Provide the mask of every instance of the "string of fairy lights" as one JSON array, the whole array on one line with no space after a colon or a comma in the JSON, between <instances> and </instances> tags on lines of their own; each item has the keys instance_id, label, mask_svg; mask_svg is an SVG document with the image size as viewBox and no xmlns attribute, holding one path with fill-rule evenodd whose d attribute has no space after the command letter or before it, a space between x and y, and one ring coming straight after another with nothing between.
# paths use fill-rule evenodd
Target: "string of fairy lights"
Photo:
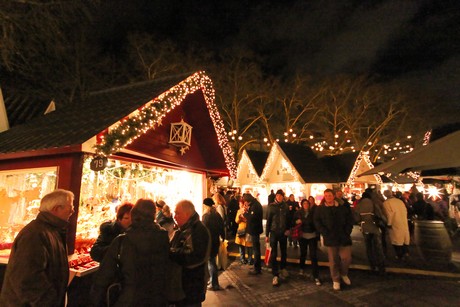
<instances>
[{"instance_id":1,"label":"string of fairy lights","mask_svg":"<svg viewBox=\"0 0 460 307\"><path fill-rule=\"evenodd\" d=\"M147 103L142 107L131 114L127 117L114 124L105 135L101 136L99 144L95 145L96 154L106 157L119 151L150 130L155 129L155 125L160 126L163 119L169 112L182 103L186 96L195 92L201 90L205 99L206 105L213 123L218 139L218 143L222 150L227 167L231 178L236 178L236 164L233 151L228 141L226 132L216 104L214 103L215 93L211 80L203 71L195 73L186 79Z\"/></svg>"},{"instance_id":2,"label":"string of fairy lights","mask_svg":"<svg viewBox=\"0 0 460 307\"><path fill-rule=\"evenodd\" d=\"M354 183L359 171L361 167L361 163L364 162L367 166L370 169L374 168L374 166L370 160L368 153L366 152L361 151L358 156L352 169L349 177L346 184L348 186L352 186ZM382 184L382 180L380 176L378 175L373 175L376 180L378 184Z\"/></svg>"},{"instance_id":3,"label":"string of fairy lights","mask_svg":"<svg viewBox=\"0 0 460 307\"><path fill-rule=\"evenodd\" d=\"M348 152L356 152L364 149L354 145L349 131L345 130L341 133L335 133L332 141L327 141L313 134L307 136L300 139L295 130L292 128L285 132L281 138L276 138L272 141L276 142L295 143L299 142L310 144L311 149L321 154L327 155L330 154L338 154ZM376 160L384 161L393 159L402 154L410 153L414 148L414 141L411 135L407 135L405 138L386 144L384 144L373 150L376 156ZM235 129L227 134L231 137L231 141L241 141L244 139ZM268 147L273 146L269 139L266 137L263 139L263 143ZM370 147L374 144L370 141L365 145ZM426 135L424 139L428 139ZM367 153L370 157L370 152Z\"/></svg>"}]
</instances>

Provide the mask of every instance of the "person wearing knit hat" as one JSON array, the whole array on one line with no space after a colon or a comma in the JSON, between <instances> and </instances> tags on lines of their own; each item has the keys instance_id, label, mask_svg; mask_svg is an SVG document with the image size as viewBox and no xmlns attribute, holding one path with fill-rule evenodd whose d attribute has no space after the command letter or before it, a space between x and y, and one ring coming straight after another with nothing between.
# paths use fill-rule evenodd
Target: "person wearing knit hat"
<instances>
[{"instance_id":1,"label":"person wearing knit hat","mask_svg":"<svg viewBox=\"0 0 460 307\"><path fill-rule=\"evenodd\" d=\"M206 198L203 200L203 204L209 207L212 207L215 203L212 198Z\"/></svg>"},{"instance_id":2,"label":"person wearing knit hat","mask_svg":"<svg viewBox=\"0 0 460 307\"><path fill-rule=\"evenodd\" d=\"M206 198L203 200L204 208L204 213L202 217L202 222L208 229L211 236L211 249L210 256L208 262L208 268L210 276L210 283L206 290L215 291L222 290L219 284L218 277L218 270L216 260L218 253L221 241L225 238L224 228L224 224L223 220L219 214L213 206L215 204L212 198Z\"/></svg>"}]
</instances>

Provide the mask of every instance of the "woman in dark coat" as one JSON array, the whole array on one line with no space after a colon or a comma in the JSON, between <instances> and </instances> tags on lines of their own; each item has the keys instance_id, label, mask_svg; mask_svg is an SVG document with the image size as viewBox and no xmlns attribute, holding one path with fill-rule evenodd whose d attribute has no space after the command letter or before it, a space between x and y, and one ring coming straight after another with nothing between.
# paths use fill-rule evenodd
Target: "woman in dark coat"
<instances>
[{"instance_id":1,"label":"woman in dark coat","mask_svg":"<svg viewBox=\"0 0 460 307\"><path fill-rule=\"evenodd\" d=\"M297 211L294 216L294 224L296 225L301 224L302 236L299 241L300 249L300 275L304 275L305 266L305 262L308 250L309 249L310 253L310 257L312 265L312 277L316 285L320 286L321 282L319 278L319 268L318 263L317 252L319 236L319 232L317 232L314 223L314 219L313 219L316 206L315 204L310 204L306 198L301 201L301 208Z\"/></svg>"},{"instance_id":2,"label":"woman in dark coat","mask_svg":"<svg viewBox=\"0 0 460 307\"><path fill-rule=\"evenodd\" d=\"M169 241L167 232L154 222L155 216L155 205L153 201L146 199L139 199L131 211L132 223L131 227L125 235L118 236L112 243L102 261L94 282L92 293L92 298L95 306L103 306L107 287L114 281L117 269L117 257L120 246L120 262L122 277L122 291L115 305L116 306L167 306L168 304L165 294L166 288L166 273L169 249Z\"/></svg>"}]
</instances>

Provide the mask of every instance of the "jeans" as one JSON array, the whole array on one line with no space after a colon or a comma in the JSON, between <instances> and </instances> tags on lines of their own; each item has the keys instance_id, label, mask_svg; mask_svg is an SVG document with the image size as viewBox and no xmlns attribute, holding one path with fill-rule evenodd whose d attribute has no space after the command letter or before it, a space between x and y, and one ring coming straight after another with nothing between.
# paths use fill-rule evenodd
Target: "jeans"
<instances>
[{"instance_id":1,"label":"jeans","mask_svg":"<svg viewBox=\"0 0 460 307\"><path fill-rule=\"evenodd\" d=\"M272 272L273 276L279 276L279 270L286 268L287 256L287 237L282 233L270 232L270 245L271 249L270 260L269 260L272 267ZM281 257L280 266L278 266L277 256L278 248L278 243L280 247Z\"/></svg>"},{"instance_id":2,"label":"jeans","mask_svg":"<svg viewBox=\"0 0 460 307\"><path fill-rule=\"evenodd\" d=\"M300 250L300 269L304 270L305 266L305 262L308 251L309 249L312 268L312 272L313 278L319 278L319 270L317 254L318 242L318 238L314 237L316 238L308 239L302 238L299 240Z\"/></svg>"},{"instance_id":3,"label":"jeans","mask_svg":"<svg viewBox=\"0 0 460 307\"><path fill-rule=\"evenodd\" d=\"M218 277L218 270L216 262L216 256L212 257L210 257L208 262L208 266L210 277L211 286L215 287L219 286Z\"/></svg>"},{"instance_id":4,"label":"jeans","mask_svg":"<svg viewBox=\"0 0 460 307\"><path fill-rule=\"evenodd\" d=\"M240 259L242 261L244 261L246 259L245 255L247 250L248 260L248 261L252 261L253 251L252 247L246 247L242 245L239 245Z\"/></svg>"},{"instance_id":5,"label":"jeans","mask_svg":"<svg viewBox=\"0 0 460 307\"><path fill-rule=\"evenodd\" d=\"M262 271L261 270L261 259L260 240L260 234L251 234L253 246L254 264L254 270L258 272Z\"/></svg>"}]
</instances>

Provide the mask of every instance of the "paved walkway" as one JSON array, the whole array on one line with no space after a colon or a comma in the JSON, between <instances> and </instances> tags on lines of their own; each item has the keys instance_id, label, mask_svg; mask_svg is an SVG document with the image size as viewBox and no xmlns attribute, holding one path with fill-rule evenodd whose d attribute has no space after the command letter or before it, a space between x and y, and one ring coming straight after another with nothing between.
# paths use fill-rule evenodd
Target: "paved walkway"
<instances>
[{"instance_id":1,"label":"paved walkway","mask_svg":"<svg viewBox=\"0 0 460 307\"><path fill-rule=\"evenodd\" d=\"M429 261L425 261L418 251L415 245L410 246L410 258L403 262L394 260L394 252L392 246L388 246L386 257L387 275L383 277L370 274L361 233L356 226L352 234L353 244L353 261L349 275L352 281L352 286L343 286L342 291L333 291L330 278L326 250L323 246L319 251L320 276L323 282L323 286L316 286L309 278L298 276L298 262L299 248L288 247L288 270L291 276L278 287L272 287L272 273L264 267L262 275L252 276L247 274L251 266L239 264L237 247L233 242L229 243L229 256L232 262L228 269L220 272L219 281L224 290L212 292L208 291L204 306L287 306L291 307L302 306L460 306L460 237L453 242L454 250L451 263L433 263ZM263 250L265 243L261 243Z\"/></svg>"},{"instance_id":2,"label":"paved walkway","mask_svg":"<svg viewBox=\"0 0 460 307\"><path fill-rule=\"evenodd\" d=\"M324 285L316 286L309 278L298 276L297 271L297 266L289 265L290 277L278 287L271 286L272 274L266 270L260 275L254 276L248 275L249 265L241 265L236 261L231 264L229 268L220 274L219 281L224 290L220 291L208 291L203 306L287 306L291 307L298 306L438 306L459 306L460 298L460 278L451 278L389 273L384 277L372 275L363 270L351 270L349 275L352 282L352 286L343 286L341 291L333 291L328 267L321 267L320 274Z\"/></svg>"}]
</instances>

